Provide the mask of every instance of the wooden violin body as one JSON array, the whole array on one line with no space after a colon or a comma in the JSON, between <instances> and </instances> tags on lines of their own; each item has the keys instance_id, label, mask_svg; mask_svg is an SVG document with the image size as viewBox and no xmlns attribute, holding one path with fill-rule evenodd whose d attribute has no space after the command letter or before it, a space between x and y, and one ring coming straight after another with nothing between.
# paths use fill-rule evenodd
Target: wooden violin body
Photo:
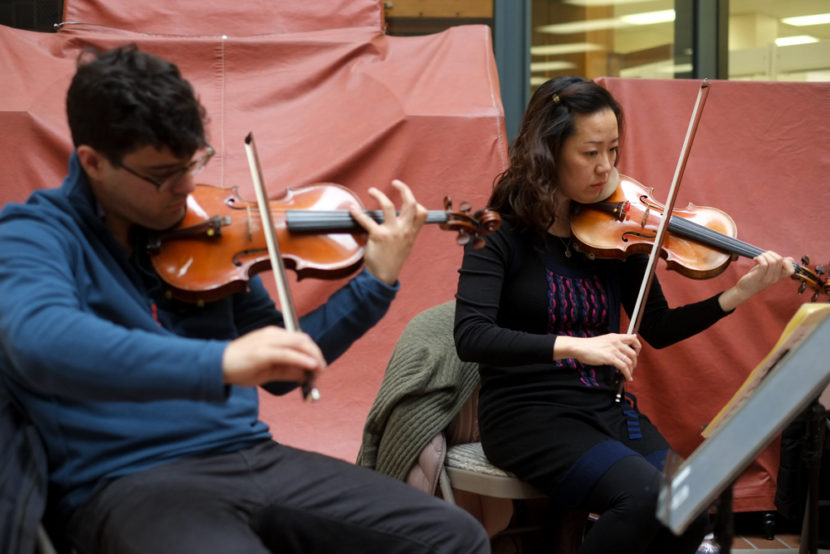
<instances>
[{"instance_id":1,"label":"wooden violin body","mask_svg":"<svg viewBox=\"0 0 830 554\"><path fill-rule=\"evenodd\" d=\"M175 297L187 301L211 301L229 294L246 290L251 276L271 267L258 204L244 201L233 191L206 185L198 185L188 199L186 215L177 227L153 236L148 247L153 267ZM346 187L329 183L321 183L286 191L283 198L269 202L273 224L286 268L294 270L301 279L307 277L334 279L349 275L361 265L367 236L348 211L353 207L363 210L358 198ZM446 198L444 211L430 211L426 223L438 223L444 229L458 231L460 244L476 239L497 229L501 222L497 213L489 211L470 213L468 204L463 203L460 212L452 212L450 201ZM382 212L377 211L363 211L378 222L383 220Z\"/></svg>"},{"instance_id":2,"label":"wooden violin body","mask_svg":"<svg viewBox=\"0 0 830 554\"><path fill-rule=\"evenodd\" d=\"M231 191L200 184L189 197L185 217L176 229L156 235L148 246L155 270L171 288L175 296L185 300L212 300L228 294L245 290L250 276L270 268L266 241L257 204L244 201ZM288 230L284 211L308 209L345 210L356 203L354 196L341 186L310 187L297 194L290 190L280 204L282 210L275 217L274 225L281 247L286 267L294 269L300 277L315 275L334 278L351 273L361 262L365 236L342 233L318 236L309 234L288 237Z\"/></svg>"},{"instance_id":3,"label":"wooden violin body","mask_svg":"<svg viewBox=\"0 0 830 554\"><path fill-rule=\"evenodd\" d=\"M634 253L649 254L665 207L653 200L652 189L646 187L630 177L620 175L619 185L612 195L605 201L588 206L578 205L571 219L571 230L581 250L602 258L622 258ZM734 257L729 247L734 245L737 234L737 226L730 216L717 208L699 207L691 204L684 210L673 210L669 225L669 232L664 241L661 256L666 259L667 267L677 271L690 278L702 279L714 277L723 272ZM710 243L715 241L723 242L723 250L714 248Z\"/></svg>"}]
</instances>

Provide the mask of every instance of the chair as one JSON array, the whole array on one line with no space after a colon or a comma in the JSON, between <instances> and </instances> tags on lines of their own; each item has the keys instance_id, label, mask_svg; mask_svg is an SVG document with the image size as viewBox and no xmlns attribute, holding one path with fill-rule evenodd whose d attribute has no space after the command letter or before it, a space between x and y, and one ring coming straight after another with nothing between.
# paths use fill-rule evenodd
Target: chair
<instances>
[{"instance_id":1,"label":"chair","mask_svg":"<svg viewBox=\"0 0 830 554\"><path fill-rule=\"evenodd\" d=\"M493 465L487 460L479 441L477 411L479 375L477 365L458 359L453 338L454 300L428 309L415 316L405 328L395 347L376 398L367 418L357 463L402 480L431 494L439 494L447 501L467 509L481 521L493 539L499 535L526 532L528 519L553 531L556 552L566 554L577 551L587 519L587 512L553 512L544 493ZM536 510L532 517L523 517Z\"/></svg>"},{"instance_id":2,"label":"chair","mask_svg":"<svg viewBox=\"0 0 830 554\"><path fill-rule=\"evenodd\" d=\"M45 449L40 435L21 407L8 391L4 381L0 377L0 438L4 447L4 454L0 459L0 542L0 552L35 552L39 554L58 554L51 540L42 521L45 511L48 473Z\"/></svg>"},{"instance_id":3,"label":"chair","mask_svg":"<svg viewBox=\"0 0 830 554\"><path fill-rule=\"evenodd\" d=\"M439 484L441 496L450 503L456 504L456 497L460 491L478 496L483 523L493 519L493 514L488 512L506 511L508 520L503 522L503 527L490 538L495 541L502 537L537 534L536 538L554 552L563 554L576 553L579 549L589 516L586 511L553 509L546 494L508 472L493 465L487 458L480 443L477 418L478 388L476 389L443 433L447 446L445 458L439 473ZM465 504L462 499L461 505L471 511L469 501ZM505 509L505 499L510 501Z\"/></svg>"},{"instance_id":4,"label":"chair","mask_svg":"<svg viewBox=\"0 0 830 554\"><path fill-rule=\"evenodd\" d=\"M470 492L496 498L523 499L544 498L546 495L527 483L520 480L514 475L495 466L487 459L479 439L477 415L478 407L478 386L455 416L451 423L442 432L448 448L439 475L439 483L441 494L448 502L455 503L453 489Z\"/></svg>"},{"instance_id":5,"label":"chair","mask_svg":"<svg viewBox=\"0 0 830 554\"><path fill-rule=\"evenodd\" d=\"M51 544L41 522L45 510L48 477L46 453L39 433L16 400L11 396L4 381L0 375L0 442L5 450L0 459L0 552L33 552L38 549L39 554L53 554L55 549L49 550Z\"/></svg>"},{"instance_id":6,"label":"chair","mask_svg":"<svg viewBox=\"0 0 830 554\"><path fill-rule=\"evenodd\" d=\"M455 503L452 488L462 490L497 498L524 499L545 498L544 494L525 482L491 464L484 453L480 442L472 442L452 446L447 452L445 462L439 475L439 480L442 496L451 503Z\"/></svg>"}]
</instances>

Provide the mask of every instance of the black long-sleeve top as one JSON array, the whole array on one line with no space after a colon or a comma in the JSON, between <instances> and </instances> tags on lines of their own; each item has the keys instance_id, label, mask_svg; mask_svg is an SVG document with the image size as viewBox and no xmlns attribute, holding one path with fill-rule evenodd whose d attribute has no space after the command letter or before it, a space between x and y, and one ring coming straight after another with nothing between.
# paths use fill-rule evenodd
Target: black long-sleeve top
<instances>
[{"instance_id":1,"label":"black long-sleeve top","mask_svg":"<svg viewBox=\"0 0 830 554\"><path fill-rule=\"evenodd\" d=\"M615 369L608 367L588 367L574 360L553 361L553 348L558 335L592 336L620 331L620 304L629 313L633 310L648 260L646 255L632 255L626 261L592 259L574 250L564 239L550 235L542 242L529 231L519 232L506 217L500 230L486 238L486 246L479 251L469 247L465 251L456 298L455 340L460 359L480 363L483 415L506 404L543 397L558 404L587 407L597 402L603 404L613 398ZM653 347L662 348L702 331L726 315L718 303L717 296L681 307L670 308L655 277L645 306L638 334Z\"/></svg>"}]
</instances>

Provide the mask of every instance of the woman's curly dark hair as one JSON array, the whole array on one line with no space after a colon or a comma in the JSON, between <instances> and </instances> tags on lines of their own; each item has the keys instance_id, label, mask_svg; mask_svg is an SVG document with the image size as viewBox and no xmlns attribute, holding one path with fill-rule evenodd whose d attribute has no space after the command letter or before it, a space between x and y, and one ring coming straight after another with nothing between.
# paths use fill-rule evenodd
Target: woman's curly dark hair
<instances>
[{"instance_id":1,"label":"woman's curly dark hair","mask_svg":"<svg viewBox=\"0 0 830 554\"><path fill-rule=\"evenodd\" d=\"M556 210L557 170L557 158L566 139L574 133L574 114L592 114L605 109L611 109L616 116L619 128L622 133L623 114L620 106L608 91L590 80L575 75L548 80L538 88L531 99L524 115L519 134L511 146L509 167L497 177L489 202L489 207L497 211L520 227L532 229L543 237L554 220Z\"/></svg>"}]
</instances>

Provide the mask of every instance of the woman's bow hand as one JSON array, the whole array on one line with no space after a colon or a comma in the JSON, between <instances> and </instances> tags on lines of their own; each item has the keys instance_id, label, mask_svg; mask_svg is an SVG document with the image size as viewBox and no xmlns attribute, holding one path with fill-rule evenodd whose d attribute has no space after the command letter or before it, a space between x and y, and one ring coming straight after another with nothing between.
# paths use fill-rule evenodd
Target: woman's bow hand
<instances>
[{"instance_id":1,"label":"woman's bow hand","mask_svg":"<svg viewBox=\"0 0 830 554\"><path fill-rule=\"evenodd\" d=\"M597 366L609 365L621 372L627 381L633 381L633 375L641 348L641 343L635 334L623 334L611 333L594 337L583 337L557 336L554 347L554 360L569 358L574 358L586 365Z\"/></svg>"}]
</instances>

